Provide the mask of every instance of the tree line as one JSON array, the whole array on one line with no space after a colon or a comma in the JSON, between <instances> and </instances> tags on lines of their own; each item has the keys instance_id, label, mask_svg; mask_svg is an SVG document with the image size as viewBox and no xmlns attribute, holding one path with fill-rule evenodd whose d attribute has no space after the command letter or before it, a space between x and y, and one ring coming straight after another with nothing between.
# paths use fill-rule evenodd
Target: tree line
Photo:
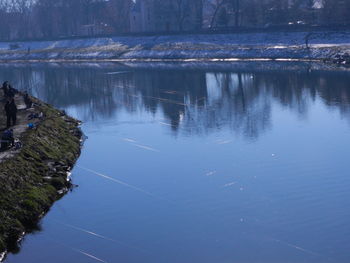
<instances>
[{"instance_id":1,"label":"tree line","mask_svg":"<svg viewBox=\"0 0 350 263\"><path fill-rule=\"evenodd\" d=\"M88 35L112 34L116 33L127 32L129 28L129 14L132 4L131 0L37 0L0 0L0 36L1 40L21 39L48 38L66 37Z\"/></svg>"},{"instance_id":2,"label":"tree line","mask_svg":"<svg viewBox=\"0 0 350 263\"><path fill-rule=\"evenodd\" d=\"M323 26L334 25L350 25L350 0L208 0L207 4L211 10L208 14L206 23L208 27L223 27L227 26L236 27L242 26L251 27L266 27L274 25L319 25Z\"/></svg>"},{"instance_id":3,"label":"tree line","mask_svg":"<svg viewBox=\"0 0 350 263\"><path fill-rule=\"evenodd\" d=\"M134 0L0 0L0 40L65 38L65 37L84 36L111 35L130 32L130 19L134 5ZM297 25L301 24L314 25L350 25L350 0L202 0L201 4L202 14L199 28L207 30L221 28L244 27L253 27L264 28L275 25ZM179 8L177 16L181 21L186 21L186 16L191 16L187 8ZM185 6L187 0L169 0Z\"/></svg>"}]
</instances>

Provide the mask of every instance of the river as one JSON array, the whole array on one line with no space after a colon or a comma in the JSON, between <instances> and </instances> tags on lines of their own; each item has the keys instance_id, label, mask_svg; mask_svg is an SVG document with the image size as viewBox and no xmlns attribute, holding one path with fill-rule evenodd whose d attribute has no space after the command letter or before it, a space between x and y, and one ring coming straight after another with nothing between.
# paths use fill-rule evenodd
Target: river
<instances>
[{"instance_id":1,"label":"river","mask_svg":"<svg viewBox=\"0 0 350 263\"><path fill-rule=\"evenodd\" d=\"M295 262L316 263L329 262L346 263L350 261L350 178L349 167L350 145L350 73L338 71L313 71L296 66L291 70L280 69L268 70L249 68L232 70L159 68L138 68L96 64L83 66L69 65L0 66L0 79L12 82L16 88L28 91L32 94L83 121L82 129L87 137L81 155L73 172L73 182L78 186L54 205L34 232L26 236L18 253L8 255L6 263L118 262L127 263L249 263Z\"/></svg>"}]
</instances>

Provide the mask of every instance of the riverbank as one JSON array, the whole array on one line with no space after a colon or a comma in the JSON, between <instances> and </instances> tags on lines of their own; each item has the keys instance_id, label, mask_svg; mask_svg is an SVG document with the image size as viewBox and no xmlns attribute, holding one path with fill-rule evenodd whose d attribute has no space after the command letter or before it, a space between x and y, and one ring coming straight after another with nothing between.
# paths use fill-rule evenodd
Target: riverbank
<instances>
[{"instance_id":1,"label":"riverbank","mask_svg":"<svg viewBox=\"0 0 350 263\"><path fill-rule=\"evenodd\" d=\"M81 133L78 127L79 122L47 104L33 98L35 105L30 109L25 109L20 94L15 97L19 108L18 117L18 122L14 129L14 137L21 141L22 147L17 150L11 149L0 153L0 262L5 257L6 251L15 251L19 241L24 234L34 229L42 216L48 211L52 204L66 193L70 187L69 173L80 153L81 139ZM34 115L43 113L43 118L27 119L30 114ZM2 129L6 126L3 116L0 121ZM28 123L34 124L34 128L29 128ZM0 107L3 107L4 101L0 101Z\"/></svg>"},{"instance_id":2,"label":"riverbank","mask_svg":"<svg viewBox=\"0 0 350 263\"><path fill-rule=\"evenodd\" d=\"M254 33L227 34L150 36L136 37L113 37L82 39L23 42L0 42L0 61L14 62L27 61L37 62L44 61L82 61L97 60L122 62L137 61L182 61L186 60L195 61L234 61L238 59L257 60L334 61L338 61L339 56L343 57L350 52L350 31L325 31L323 32L290 32L286 33L280 32Z\"/></svg>"}]
</instances>

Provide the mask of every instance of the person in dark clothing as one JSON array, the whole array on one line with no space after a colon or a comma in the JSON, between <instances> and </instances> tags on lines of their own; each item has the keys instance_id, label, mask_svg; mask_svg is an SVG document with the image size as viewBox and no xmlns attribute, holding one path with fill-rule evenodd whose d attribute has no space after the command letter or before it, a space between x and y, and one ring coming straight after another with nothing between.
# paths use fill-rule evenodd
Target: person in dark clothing
<instances>
[{"instance_id":1,"label":"person in dark clothing","mask_svg":"<svg viewBox=\"0 0 350 263\"><path fill-rule=\"evenodd\" d=\"M25 105L26 103L26 108L28 109L32 107L33 103L30 97L29 97L28 93L25 93L23 97L24 99Z\"/></svg>"},{"instance_id":2,"label":"person in dark clothing","mask_svg":"<svg viewBox=\"0 0 350 263\"><path fill-rule=\"evenodd\" d=\"M9 88L8 95L9 98L14 98L15 96L18 92L18 90L14 88L9 84Z\"/></svg>"},{"instance_id":3,"label":"person in dark clothing","mask_svg":"<svg viewBox=\"0 0 350 263\"><path fill-rule=\"evenodd\" d=\"M4 97L7 97L7 95L9 91L9 85L8 81L5 81L3 84L1 89L3 89Z\"/></svg>"},{"instance_id":4,"label":"person in dark clothing","mask_svg":"<svg viewBox=\"0 0 350 263\"><path fill-rule=\"evenodd\" d=\"M5 109L7 120L7 127L10 127L12 121L12 125L16 125L17 113L17 107L15 103L14 98L9 98L6 103L5 105Z\"/></svg>"},{"instance_id":5,"label":"person in dark clothing","mask_svg":"<svg viewBox=\"0 0 350 263\"><path fill-rule=\"evenodd\" d=\"M14 146L14 142L15 142L13 134L13 130L11 129L4 131L1 137L1 148L0 148L2 151L6 150L11 147Z\"/></svg>"},{"instance_id":6,"label":"person in dark clothing","mask_svg":"<svg viewBox=\"0 0 350 263\"><path fill-rule=\"evenodd\" d=\"M3 84L2 88L4 93L5 98L14 98L15 94L19 92L11 86L8 81L5 81Z\"/></svg>"},{"instance_id":7,"label":"person in dark clothing","mask_svg":"<svg viewBox=\"0 0 350 263\"><path fill-rule=\"evenodd\" d=\"M14 98L16 93L16 90L12 88L11 84L9 87L9 89L7 93L7 97L10 98Z\"/></svg>"}]
</instances>

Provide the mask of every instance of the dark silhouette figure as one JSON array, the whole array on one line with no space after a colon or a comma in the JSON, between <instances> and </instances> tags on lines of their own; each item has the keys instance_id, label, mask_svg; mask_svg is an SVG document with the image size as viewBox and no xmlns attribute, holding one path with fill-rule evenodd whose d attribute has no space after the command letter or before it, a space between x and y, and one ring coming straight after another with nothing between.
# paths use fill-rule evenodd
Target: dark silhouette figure
<instances>
[{"instance_id":1,"label":"dark silhouette figure","mask_svg":"<svg viewBox=\"0 0 350 263\"><path fill-rule=\"evenodd\" d=\"M313 34L314 33L310 32L305 36L305 39L304 37L306 49L310 49L309 43L310 39Z\"/></svg>"},{"instance_id":2,"label":"dark silhouette figure","mask_svg":"<svg viewBox=\"0 0 350 263\"><path fill-rule=\"evenodd\" d=\"M7 95L9 91L9 85L8 81L5 81L2 86L1 89L3 90L4 96L5 97L7 97Z\"/></svg>"},{"instance_id":3,"label":"dark silhouette figure","mask_svg":"<svg viewBox=\"0 0 350 263\"><path fill-rule=\"evenodd\" d=\"M11 129L4 131L1 137L1 151L2 151L6 150L11 147L14 146L14 142L15 142L13 134L13 130Z\"/></svg>"},{"instance_id":4,"label":"dark silhouette figure","mask_svg":"<svg viewBox=\"0 0 350 263\"><path fill-rule=\"evenodd\" d=\"M16 125L17 113L17 107L15 103L14 98L9 98L6 103L5 105L5 109L7 120L7 128L11 126L11 121L12 123L12 125Z\"/></svg>"},{"instance_id":5,"label":"dark silhouette figure","mask_svg":"<svg viewBox=\"0 0 350 263\"><path fill-rule=\"evenodd\" d=\"M25 93L23 97L24 101L26 105L27 110L28 109L32 107L33 103L31 99L28 94L29 93Z\"/></svg>"},{"instance_id":6,"label":"dark silhouette figure","mask_svg":"<svg viewBox=\"0 0 350 263\"><path fill-rule=\"evenodd\" d=\"M5 81L3 84L2 88L4 93L4 97L7 98L14 98L15 95L18 91L11 86L8 81Z\"/></svg>"}]
</instances>

